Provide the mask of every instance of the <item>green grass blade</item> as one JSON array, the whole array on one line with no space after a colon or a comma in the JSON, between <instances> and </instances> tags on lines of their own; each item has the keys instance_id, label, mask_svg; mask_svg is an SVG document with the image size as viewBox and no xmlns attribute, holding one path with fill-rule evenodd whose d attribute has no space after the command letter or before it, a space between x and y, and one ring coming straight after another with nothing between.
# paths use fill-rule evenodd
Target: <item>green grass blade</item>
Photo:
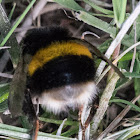
<instances>
[{"instance_id":1,"label":"green grass blade","mask_svg":"<svg viewBox=\"0 0 140 140\"><path fill-rule=\"evenodd\" d=\"M132 72L133 73L127 72L125 72L124 75L129 78L129 77L134 78L140 78L140 73Z\"/></svg>"},{"instance_id":2,"label":"green grass blade","mask_svg":"<svg viewBox=\"0 0 140 140\"><path fill-rule=\"evenodd\" d=\"M80 12L76 14L76 16L79 20L84 22L99 29L108 33L112 36L110 37L115 37L116 32L116 28L111 26L111 25L104 21L100 19L95 17L96 16L93 16L90 14L84 11L78 11Z\"/></svg>"},{"instance_id":3,"label":"green grass blade","mask_svg":"<svg viewBox=\"0 0 140 140\"><path fill-rule=\"evenodd\" d=\"M8 109L8 100L3 101L5 102L0 103L0 112L2 112L2 113Z\"/></svg>"},{"instance_id":4,"label":"green grass blade","mask_svg":"<svg viewBox=\"0 0 140 140\"><path fill-rule=\"evenodd\" d=\"M79 11L78 12L76 15L76 16L79 20L84 22L99 29L104 31L110 34L110 35L113 39L116 35L116 28L112 26L106 22L100 19L95 17L95 16L92 16L95 14L87 12L74 1L72 0L64 0L62 1L58 0L54 0L52 1L56 2L65 7L75 11ZM130 46L134 43L134 39L127 35L126 34L122 41L122 44L129 47ZM98 15L100 16L104 16L106 15ZM98 16L97 14L96 17L97 16Z\"/></svg>"},{"instance_id":5,"label":"green grass blade","mask_svg":"<svg viewBox=\"0 0 140 140\"><path fill-rule=\"evenodd\" d=\"M126 12L126 6L127 0L112 0L113 5L114 17L116 23L118 28L120 28L122 24L123 23L125 18L125 12L126 14L125 10Z\"/></svg>"},{"instance_id":6,"label":"green grass blade","mask_svg":"<svg viewBox=\"0 0 140 140\"><path fill-rule=\"evenodd\" d=\"M132 107L138 111L139 113L140 111L140 107L139 107L136 105L135 105L128 101L121 99L114 99L110 100L110 103L114 102L118 102L126 104Z\"/></svg>"},{"instance_id":7,"label":"green grass blade","mask_svg":"<svg viewBox=\"0 0 140 140\"><path fill-rule=\"evenodd\" d=\"M56 2L65 7L75 11L81 11L79 10L85 11L80 5L73 0L54 0L52 1Z\"/></svg>"},{"instance_id":8,"label":"green grass blade","mask_svg":"<svg viewBox=\"0 0 140 140\"><path fill-rule=\"evenodd\" d=\"M109 23L108 25L108 23L101 20L92 15L85 11L85 9L84 9L73 0L64 0L62 1L58 0L54 0L52 1L56 2L65 7L75 11L79 11L78 12L76 15L76 17L80 20L81 20L86 23L95 27L108 33L113 37L114 37L116 33L116 29L115 27L111 27Z\"/></svg>"},{"instance_id":9,"label":"green grass blade","mask_svg":"<svg viewBox=\"0 0 140 140\"><path fill-rule=\"evenodd\" d=\"M120 4L116 1L118 0L113 0L112 1L113 5L114 17L115 21L117 24L118 26L119 16L119 5L117 4ZM119 0L117 1L121 1Z\"/></svg>"},{"instance_id":10,"label":"green grass blade","mask_svg":"<svg viewBox=\"0 0 140 140\"><path fill-rule=\"evenodd\" d=\"M76 128L72 127L71 129L61 134L61 136L69 137L73 135L78 133L79 127L74 127Z\"/></svg>"},{"instance_id":11,"label":"green grass blade","mask_svg":"<svg viewBox=\"0 0 140 140\"><path fill-rule=\"evenodd\" d=\"M49 123L60 124L58 125L62 124L63 121L61 120L50 119L41 117L39 117L39 120L42 121ZM74 121L69 121L67 120L64 125L71 125L78 126L80 124L78 122Z\"/></svg>"},{"instance_id":12,"label":"green grass blade","mask_svg":"<svg viewBox=\"0 0 140 140\"><path fill-rule=\"evenodd\" d=\"M83 1L92 7L92 8L97 10L101 12L102 13L109 15L112 15L113 17L113 11L109 10L103 8L98 6L91 1L87 0L83 0Z\"/></svg>"},{"instance_id":13,"label":"green grass blade","mask_svg":"<svg viewBox=\"0 0 140 140\"><path fill-rule=\"evenodd\" d=\"M6 92L5 94L0 97L0 103L4 102L7 98L8 100L9 92Z\"/></svg>"},{"instance_id":14,"label":"green grass blade","mask_svg":"<svg viewBox=\"0 0 140 140\"><path fill-rule=\"evenodd\" d=\"M140 126L139 122L138 124L135 125L131 127L118 131L114 133L109 136L108 135L105 139L104 137L103 140L107 140L112 139L115 137L117 137L121 135L122 135L128 131L137 130Z\"/></svg>"},{"instance_id":15,"label":"green grass blade","mask_svg":"<svg viewBox=\"0 0 140 140\"><path fill-rule=\"evenodd\" d=\"M17 127L4 124L1 124L0 122L0 134L6 136L18 139L20 139L25 140L23 139L30 140L31 138L30 134L29 136L30 132L28 129L26 129ZM53 140L76 140L76 138L70 138L59 136L49 134L41 132L39 132L38 135L38 140L46 140L44 139L48 140L46 139Z\"/></svg>"},{"instance_id":16,"label":"green grass blade","mask_svg":"<svg viewBox=\"0 0 140 140\"><path fill-rule=\"evenodd\" d=\"M0 87L0 103L4 102L7 98L8 100L9 90L9 84L1 84Z\"/></svg>"},{"instance_id":17,"label":"green grass blade","mask_svg":"<svg viewBox=\"0 0 140 140\"><path fill-rule=\"evenodd\" d=\"M129 140L127 139L131 140L129 139L135 136L140 134L140 129L139 128L137 129L133 129L135 130L128 131L119 137L117 140Z\"/></svg>"},{"instance_id":18,"label":"green grass blade","mask_svg":"<svg viewBox=\"0 0 140 140\"><path fill-rule=\"evenodd\" d=\"M124 21L126 12L126 8L127 0L121 0L121 4L120 9L121 7L120 11L119 22L121 25Z\"/></svg>"},{"instance_id":19,"label":"green grass blade","mask_svg":"<svg viewBox=\"0 0 140 140\"><path fill-rule=\"evenodd\" d=\"M7 101L9 94L9 83L5 84L0 84L0 112L4 112L7 108L8 110L8 101Z\"/></svg>"},{"instance_id":20,"label":"green grass blade","mask_svg":"<svg viewBox=\"0 0 140 140\"><path fill-rule=\"evenodd\" d=\"M8 19L9 17L9 21L10 21L13 15L16 5L16 2L15 4L14 2L13 7L10 13Z\"/></svg>"},{"instance_id":21,"label":"green grass blade","mask_svg":"<svg viewBox=\"0 0 140 140\"><path fill-rule=\"evenodd\" d=\"M130 140L140 140L140 136L136 136L136 137L129 139Z\"/></svg>"},{"instance_id":22,"label":"green grass blade","mask_svg":"<svg viewBox=\"0 0 140 140\"><path fill-rule=\"evenodd\" d=\"M119 61L119 62L123 61L132 60L133 56L133 53L132 52L128 52L127 54L122 57ZM138 53L136 53L136 58L138 55Z\"/></svg>"},{"instance_id":23,"label":"green grass blade","mask_svg":"<svg viewBox=\"0 0 140 140\"><path fill-rule=\"evenodd\" d=\"M31 8L36 1L37 0L32 0L31 2L27 7L20 17L15 24L11 29L4 39L1 43L0 46L4 46L7 41L17 27L21 22Z\"/></svg>"},{"instance_id":24,"label":"green grass blade","mask_svg":"<svg viewBox=\"0 0 140 140\"><path fill-rule=\"evenodd\" d=\"M134 82L135 95L137 96L140 95L140 55L138 52L138 55L135 61L135 66L136 64L135 69L137 70L134 70L138 73L136 74L139 74L139 77L135 77ZM140 99L138 102L140 106Z\"/></svg>"},{"instance_id":25,"label":"green grass blade","mask_svg":"<svg viewBox=\"0 0 140 140\"><path fill-rule=\"evenodd\" d=\"M104 17L113 18L113 15L109 15L101 14L90 13L91 15L100 17Z\"/></svg>"},{"instance_id":26,"label":"green grass blade","mask_svg":"<svg viewBox=\"0 0 140 140\"><path fill-rule=\"evenodd\" d=\"M1 34L0 37L0 41L1 43L3 39L4 40L5 37L11 29L11 26L8 18L1 4L0 5L0 30ZM8 41L6 43L7 46L11 46L10 50L9 48L9 54L10 52L12 62L14 66L16 66L18 62L20 52L19 54L19 47L16 39L14 34L12 34Z\"/></svg>"},{"instance_id":27,"label":"green grass blade","mask_svg":"<svg viewBox=\"0 0 140 140\"><path fill-rule=\"evenodd\" d=\"M0 88L5 88L3 87L9 86L9 83L3 83L5 84L0 84Z\"/></svg>"}]
</instances>

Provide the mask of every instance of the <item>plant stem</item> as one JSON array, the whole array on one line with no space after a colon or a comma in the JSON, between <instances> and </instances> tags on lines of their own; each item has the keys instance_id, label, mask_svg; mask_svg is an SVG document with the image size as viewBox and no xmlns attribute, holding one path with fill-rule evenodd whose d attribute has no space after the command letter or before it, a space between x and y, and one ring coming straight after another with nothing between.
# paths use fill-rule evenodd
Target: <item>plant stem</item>
<instances>
[{"instance_id":1,"label":"plant stem","mask_svg":"<svg viewBox=\"0 0 140 140\"><path fill-rule=\"evenodd\" d=\"M96 116L94 116L92 121L93 121L91 132L91 134L95 134L95 132L96 132L101 121L102 120L105 113L108 107L109 101L112 96L112 94L115 88L117 82L119 78L118 74L114 73L107 85L104 91L102 96L101 97L99 104L99 106L95 115Z\"/></svg>"}]
</instances>

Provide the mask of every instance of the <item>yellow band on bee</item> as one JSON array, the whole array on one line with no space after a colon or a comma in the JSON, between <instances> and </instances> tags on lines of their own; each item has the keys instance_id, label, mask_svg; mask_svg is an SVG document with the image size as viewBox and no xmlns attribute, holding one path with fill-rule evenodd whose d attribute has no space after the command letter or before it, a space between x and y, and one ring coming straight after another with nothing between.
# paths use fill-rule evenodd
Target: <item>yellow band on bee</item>
<instances>
[{"instance_id":1,"label":"yellow band on bee","mask_svg":"<svg viewBox=\"0 0 140 140\"><path fill-rule=\"evenodd\" d=\"M60 56L73 55L79 55L77 56L83 55L87 56L91 58L92 58L92 55L88 49L89 48L87 48L83 45L79 44L75 42L70 41L68 42L57 42L53 43L49 46L45 47L47 48L42 48L38 51L37 52L33 57L28 67L28 71L30 76L32 76L37 69L43 67L43 65L50 61L51 60Z\"/></svg>"}]
</instances>

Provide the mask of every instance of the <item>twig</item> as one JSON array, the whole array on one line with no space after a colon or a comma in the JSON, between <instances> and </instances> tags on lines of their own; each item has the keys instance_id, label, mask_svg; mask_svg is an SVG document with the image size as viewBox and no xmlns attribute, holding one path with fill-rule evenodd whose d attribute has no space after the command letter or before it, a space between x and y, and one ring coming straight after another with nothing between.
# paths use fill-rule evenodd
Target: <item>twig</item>
<instances>
[{"instance_id":1,"label":"twig","mask_svg":"<svg viewBox=\"0 0 140 140\"><path fill-rule=\"evenodd\" d=\"M31 26L30 27L26 27L20 28L20 27L15 29L14 33L15 32L20 32L24 30L26 30L26 31L30 29L33 29L35 27Z\"/></svg>"},{"instance_id":2,"label":"twig","mask_svg":"<svg viewBox=\"0 0 140 140\"><path fill-rule=\"evenodd\" d=\"M130 72L133 72L134 65L136 56L136 46L134 49L133 56L130 68Z\"/></svg>"},{"instance_id":3,"label":"twig","mask_svg":"<svg viewBox=\"0 0 140 140\"><path fill-rule=\"evenodd\" d=\"M82 104L79 108L79 114L78 112L79 119L78 117L79 122L79 126L78 139L80 140L84 140L82 139L86 137L85 136L83 137L84 132L83 131L84 125L83 127L84 121L84 119L82 114L85 114L82 112L85 112L85 109L84 110L82 109L86 107L83 106Z\"/></svg>"},{"instance_id":4,"label":"twig","mask_svg":"<svg viewBox=\"0 0 140 140\"><path fill-rule=\"evenodd\" d=\"M107 85L100 100L99 104L99 108L98 108L96 113L95 116L94 116L92 121L93 121L91 132L91 134L95 134L95 132L96 132L101 121L102 120L105 113L107 109L109 101L115 88L117 82L119 78L118 74L114 73Z\"/></svg>"},{"instance_id":5,"label":"twig","mask_svg":"<svg viewBox=\"0 0 140 140\"><path fill-rule=\"evenodd\" d=\"M60 136L65 123L67 120L67 118L65 118L62 123L59 127L57 131L57 134L55 135Z\"/></svg>"},{"instance_id":6,"label":"twig","mask_svg":"<svg viewBox=\"0 0 140 140\"><path fill-rule=\"evenodd\" d=\"M67 11L64 9L63 10L66 16L70 19L76 20L77 19L73 17L68 15Z\"/></svg>"},{"instance_id":7,"label":"twig","mask_svg":"<svg viewBox=\"0 0 140 140\"><path fill-rule=\"evenodd\" d=\"M90 114L90 108L88 108L88 104L83 104L85 105L80 107L82 108L79 109L79 123L80 121L79 128L78 139L81 140L89 140L89 130L90 126L88 122L87 121L88 118Z\"/></svg>"},{"instance_id":8,"label":"twig","mask_svg":"<svg viewBox=\"0 0 140 140\"><path fill-rule=\"evenodd\" d=\"M134 49L132 61L131 60L130 72L133 72L134 65L135 61L136 53L136 46ZM134 43L138 42L137 41L136 27L136 20L134 23L133 29L134 27ZM134 11L135 5L135 0L132 0L132 8Z\"/></svg>"},{"instance_id":9,"label":"twig","mask_svg":"<svg viewBox=\"0 0 140 140\"><path fill-rule=\"evenodd\" d=\"M127 105L121 112L111 123L99 136L97 139L98 140L100 140L107 135L107 134L113 130L113 129L122 119L128 112L130 110L131 106ZM131 101L134 105L136 101L140 99L140 95L136 97Z\"/></svg>"},{"instance_id":10,"label":"twig","mask_svg":"<svg viewBox=\"0 0 140 140\"><path fill-rule=\"evenodd\" d=\"M121 43L119 43L117 47L115 49L112 55L112 60L115 60L118 56L120 51ZM115 69L111 68L108 74L108 80L111 78L114 72L114 70ZM116 66L117 66L117 63L113 64Z\"/></svg>"},{"instance_id":11,"label":"twig","mask_svg":"<svg viewBox=\"0 0 140 140\"><path fill-rule=\"evenodd\" d=\"M37 20L37 27L41 27L41 17L42 16L38 15Z\"/></svg>"},{"instance_id":12,"label":"twig","mask_svg":"<svg viewBox=\"0 0 140 140\"><path fill-rule=\"evenodd\" d=\"M0 136L0 139L13 140L15 139L4 136Z\"/></svg>"},{"instance_id":13,"label":"twig","mask_svg":"<svg viewBox=\"0 0 140 140\"><path fill-rule=\"evenodd\" d=\"M78 140L82 140L82 127L83 126L79 125L79 129L78 136Z\"/></svg>"},{"instance_id":14,"label":"twig","mask_svg":"<svg viewBox=\"0 0 140 140\"><path fill-rule=\"evenodd\" d=\"M81 120L84 126L84 131L82 132L83 134L82 140L85 140L83 139L88 140L89 140L89 134L90 134L89 130L90 124L87 124L87 127L86 125L86 121L90 113L90 108L88 108L88 104L85 104L83 110L81 118Z\"/></svg>"},{"instance_id":15,"label":"twig","mask_svg":"<svg viewBox=\"0 0 140 140\"><path fill-rule=\"evenodd\" d=\"M123 134L129 131L139 129L140 125L139 123L131 127L127 128L123 130L121 130L103 139L101 140L113 140L111 139L115 140L112 138L117 137L118 137L118 136ZM123 139L122 138L122 140L123 140Z\"/></svg>"},{"instance_id":16,"label":"twig","mask_svg":"<svg viewBox=\"0 0 140 140\"><path fill-rule=\"evenodd\" d=\"M82 33L81 39L84 39L85 37L85 35L92 35L98 38L101 38L96 34L95 33L88 31L86 31Z\"/></svg>"},{"instance_id":17,"label":"twig","mask_svg":"<svg viewBox=\"0 0 140 140\"><path fill-rule=\"evenodd\" d=\"M98 0L91 0L91 1L100 6L107 7L113 7L112 4L107 3L103 1L98 1L100 0L96 1Z\"/></svg>"},{"instance_id":18,"label":"twig","mask_svg":"<svg viewBox=\"0 0 140 140\"><path fill-rule=\"evenodd\" d=\"M8 49L12 47L8 46L2 46L4 47L0 47L0 50L4 49Z\"/></svg>"},{"instance_id":19,"label":"twig","mask_svg":"<svg viewBox=\"0 0 140 140\"><path fill-rule=\"evenodd\" d=\"M47 5L41 10L43 11L40 11L39 15L41 15L55 10L58 9L62 8L62 6L57 4L58 3L51 3L51 5ZM64 10L64 7L63 8Z\"/></svg>"},{"instance_id":20,"label":"twig","mask_svg":"<svg viewBox=\"0 0 140 140\"><path fill-rule=\"evenodd\" d=\"M121 41L125 35L126 33L129 29L133 23L140 13L140 3L139 1L135 9L129 17L125 22L122 27L121 29L114 40L113 41L108 49L105 54L106 57L109 58L111 57L109 56L111 56L115 49ZM106 62L102 61L101 62L97 70L96 75L97 78L100 76L106 64Z\"/></svg>"},{"instance_id":21,"label":"twig","mask_svg":"<svg viewBox=\"0 0 140 140\"><path fill-rule=\"evenodd\" d=\"M31 26L32 22L32 21L36 19L40 12L46 4L47 2L47 0L40 0L35 6L33 10L32 11L25 20L23 24L22 23L21 28L25 28L26 27ZM16 37L17 37L18 42L21 42L22 39L26 33L26 31L24 31L19 33L18 33Z\"/></svg>"},{"instance_id":22,"label":"twig","mask_svg":"<svg viewBox=\"0 0 140 140\"><path fill-rule=\"evenodd\" d=\"M1 73L0 71L0 77L8 78L12 79L13 77L13 75L5 73Z\"/></svg>"}]
</instances>

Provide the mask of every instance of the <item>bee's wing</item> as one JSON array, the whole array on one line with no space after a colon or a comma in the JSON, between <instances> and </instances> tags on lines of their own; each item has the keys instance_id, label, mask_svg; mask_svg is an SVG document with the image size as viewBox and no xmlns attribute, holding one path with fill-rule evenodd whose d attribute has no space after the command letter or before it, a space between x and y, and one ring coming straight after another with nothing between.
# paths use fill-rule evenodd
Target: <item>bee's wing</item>
<instances>
[{"instance_id":1,"label":"bee's wing","mask_svg":"<svg viewBox=\"0 0 140 140\"><path fill-rule=\"evenodd\" d=\"M109 64L115 71L117 74L118 72L118 74L121 78L125 78L124 74L118 69L119 68L115 66L106 56L101 53L99 49L96 48L96 47L84 40L77 39L73 39L78 43L80 43L88 47L89 50L95 55L99 58L103 60Z\"/></svg>"},{"instance_id":2,"label":"bee's wing","mask_svg":"<svg viewBox=\"0 0 140 140\"><path fill-rule=\"evenodd\" d=\"M31 59L31 56L27 55L23 56L25 57L21 57L18 64L13 77L10 87L8 102L9 109L12 115L15 116L21 116L23 113L22 109L23 105L24 97L24 93L26 88L26 84L27 74L28 65Z\"/></svg>"}]
</instances>

